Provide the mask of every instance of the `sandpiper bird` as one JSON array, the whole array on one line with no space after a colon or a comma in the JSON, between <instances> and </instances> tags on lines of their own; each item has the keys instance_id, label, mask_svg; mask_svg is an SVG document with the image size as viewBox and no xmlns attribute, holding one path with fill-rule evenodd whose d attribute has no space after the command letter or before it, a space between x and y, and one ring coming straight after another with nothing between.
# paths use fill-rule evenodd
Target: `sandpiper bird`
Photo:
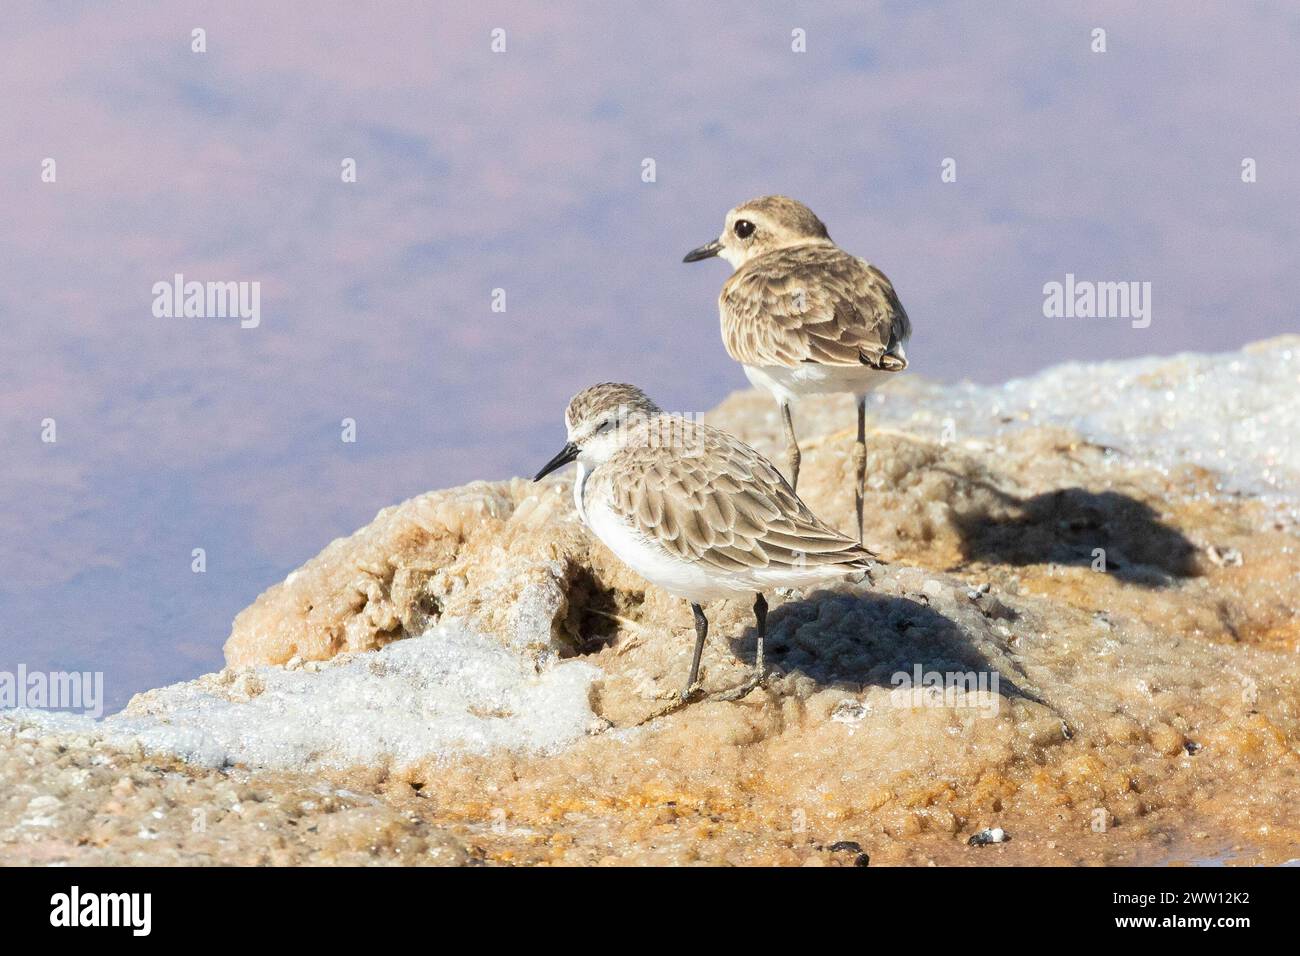
<instances>
[{"instance_id":1,"label":"sandpiper bird","mask_svg":"<svg viewBox=\"0 0 1300 956\"><path fill-rule=\"evenodd\" d=\"M908 365L903 348L911 333L910 321L888 278L871 264L840 249L832 241L823 222L803 204L784 196L765 196L729 210L721 237L686 254L686 263L719 255L735 268L719 296L722 337L729 356L741 363L750 382L769 391L779 404L784 422L791 487L797 489L800 455L791 416L791 402L806 394L852 393L857 401L858 425L854 459L857 481L856 502L858 541L862 540L865 469L865 393Z\"/></svg>"},{"instance_id":2,"label":"sandpiper bird","mask_svg":"<svg viewBox=\"0 0 1300 956\"><path fill-rule=\"evenodd\" d=\"M772 587L802 587L869 573L873 553L819 521L769 461L727 432L679 416L665 414L641 391L632 385L605 383L587 388L572 399L565 412L568 442L537 474L535 482L575 459L579 465L574 487L575 508L585 525L625 563L653 584L691 603L697 636L689 676L680 699L686 702L694 691L708 626L702 605L715 600L753 597L758 639L752 678L734 689L711 696L716 700L739 700L763 679L767 605L762 590Z\"/></svg>"}]
</instances>

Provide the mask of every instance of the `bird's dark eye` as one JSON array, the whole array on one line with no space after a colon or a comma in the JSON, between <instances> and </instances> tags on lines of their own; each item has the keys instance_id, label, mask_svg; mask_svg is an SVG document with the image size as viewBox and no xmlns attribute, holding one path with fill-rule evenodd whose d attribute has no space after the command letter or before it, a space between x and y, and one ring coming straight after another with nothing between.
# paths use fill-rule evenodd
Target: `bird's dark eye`
<instances>
[{"instance_id":1,"label":"bird's dark eye","mask_svg":"<svg viewBox=\"0 0 1300 956\"><path fill-rule=\"evenodd\" d=\"M742 239L747 238L753 234L755 230L755 225L750 221L741 219L735 222L734 227L734 231L737 236Z\"/></svg>"},{"instance_id":2,"label":"bird's dark eye","mask_svg":"<svg viewBox=\"0 0 1300 956\"><path fill-rule=\"evenodd\" d=\"M615 424L614 419L605 419L598 423L594 431L594 434L602 434Z\"/></svg>"}]
</instances>

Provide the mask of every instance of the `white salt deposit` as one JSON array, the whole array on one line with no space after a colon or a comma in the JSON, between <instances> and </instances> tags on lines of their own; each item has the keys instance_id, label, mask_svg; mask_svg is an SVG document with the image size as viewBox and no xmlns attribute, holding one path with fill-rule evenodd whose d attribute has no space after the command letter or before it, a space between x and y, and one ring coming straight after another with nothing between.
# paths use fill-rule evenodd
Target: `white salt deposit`
<instances>
[{"instance_id":1,"label":"white salt deposit","mask_svg":"<svg viewBox=\"0 0 1300 956\"><path fill-rule=\"evenodd\" d=\"M1115 448L1136 461L1165 468L1188 462L1221 472L1225 490L1293 498L1300 493L1300 442L1295 439L1300 417L1300 336L1283 336L1234 353L1194 354L1090 364L1070 363L997 386L923 384L895 395L877 393L874 413L879 423L940 436L948 419L957 441L990 436L1031 423L1068 426L1092 441Z\"/></svg>"},{"instance_id":2,"label":"white salt deposit","mask_svg":"<svg viewBox=\"0 0 1300 956\"><path fill-rule=\"evenodd\" d=\"M239 765L276 769L304 769L384 764L405 765L420 759L458 754L484 754L497 749L533 752L553 752L581 738L595 717L588 703L590 686L600 669L579 661L560 662L537 674L527 657L502 646L499 642L455 623L444 623L417 637L313 671L262 667L244 685L262 689L248 700L229 700L193 681L153 691L149 716L114 715L99 722L68 714L14 710L0 719L29 726L88 734L119 746L138 745L148 752L173 754L203 766Z\"/></svg>"}]
</instances>

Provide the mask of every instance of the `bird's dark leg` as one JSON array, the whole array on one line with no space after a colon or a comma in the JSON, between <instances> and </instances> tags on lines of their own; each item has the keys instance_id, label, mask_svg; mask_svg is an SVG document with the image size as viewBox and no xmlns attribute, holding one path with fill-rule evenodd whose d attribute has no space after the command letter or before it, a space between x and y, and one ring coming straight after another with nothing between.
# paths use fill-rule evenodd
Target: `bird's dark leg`
<instances>
[{"instance_id":1,"label":"bird's dark leg","mask_svg":"<svg viewBox=\"0 0 1300 956\"><path fill-rule=\"evenodd\" d=\"M708 630L708 621L700 605L691 603L696 627L696 641L690 673L686 686L676 700L648 714L639 721L637 726L678 711L690 705L697 691L696 684L702 653ZM766 626L767 603L760 592L756 598L754 609L758 627L756 662L753 676L741 686L728 691L710 695L706 699L714 701L734 701L742 698L761 682L764 675L764 641Z\"/></svg>"},{"instance_id":2,"label":"bird's dark leg","mask_svg":"<svg viewBox=\"0 0 1300 956\"><path fill-rule=\"evenodd\" d=\"M788 401L781 403L781 407L787 443L787 456L788 468L790 475L789 479L792 490L797 490L801 457L793 425L790 405Z\"/></svg>"},{"instance_id":3,"label":"bird's dark leg","mask_svg":"<svg viewBox=\"0 0 1300 956\"><path fill-rule=\"evenodd\" d=\"M699 604L692 603L696 634L696 640L690 672L687 682L681 694L682 701L688 700L696 683L703 650L708 631L708 622L703 610Z\"/></svg>"},{"instance_id":4,"label":"bird's dark leg","mask_svg":"<svg viewBox=\"0 0 1300 956\"><path fill-rule=\"evenodd\" d=\"M857 406L857 439L854 451L854 461L857 482L856 493L856 509L858 540L859 544L863 544L863 520L866 460L865 429L865 396L859 396Z\"/></svg>"},{"instance_id":5,"label":"bird's dark leg","mask_svg":"<svg viewBox=\"0 0 1300 956\"><path fill-rule=\"evenodd\" d=\"M756 596L754 611L756 622L756 650L754 667L750 678L741 685L730 690L710 695L709 699L716 701L735 701L744 697L765 679L765 660L764 649L768 604L760 591Z\"/></svg>"}]
</instances>

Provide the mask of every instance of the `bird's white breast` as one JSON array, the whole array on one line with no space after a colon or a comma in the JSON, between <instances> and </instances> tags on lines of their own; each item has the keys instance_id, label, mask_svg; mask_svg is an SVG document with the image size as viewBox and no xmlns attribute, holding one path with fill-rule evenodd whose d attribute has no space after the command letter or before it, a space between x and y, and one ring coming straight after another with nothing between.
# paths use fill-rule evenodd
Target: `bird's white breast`
<instances>
[{"instance_id":1,"label":"bird's white breast","mask_svg":"<svg viewBox=\"0 0 1300 956\"><path fill-rule=\"evenodd\" d=\"M744 372L751 383L770 392L781 402L789 402L806 395L849 393L862 396L896 374L865 366L839 366L823 365L809 362L792 367L743 365Z\"/></svg>"},{"instance_id":2,"label":"bird's white breast","mask_svg":"<svg viewBox=\"0 0 1300 956\"><path fill-rule=\"evenodd\" d=\"M803 568L748 568L741 570L723 570L673 555L613 509L600 494L582 495L586 475L580 475L574 495L579 498L579 512L588 528L623 562L648 581L675 596L701 605L724 599L748 599L756 592L775 587L803 587L823 585L845 578L850 572L832 567L814 566Z\"/></svg>"},{"instance_id":3,"label":"bird's white breast","mask_svg":"<svg viewBox=\"0 0 1300 956\"><path fill-rule=\"evenodd\" d=\"M675 596L700 604L753 592L753 587L731 575L714 572L702 564L672 555L650 537L638 531L633 524L616 512L598 495L588 495L580 510L589 529L622 561L648 581Z\"/></svg>"}]
</instances>

